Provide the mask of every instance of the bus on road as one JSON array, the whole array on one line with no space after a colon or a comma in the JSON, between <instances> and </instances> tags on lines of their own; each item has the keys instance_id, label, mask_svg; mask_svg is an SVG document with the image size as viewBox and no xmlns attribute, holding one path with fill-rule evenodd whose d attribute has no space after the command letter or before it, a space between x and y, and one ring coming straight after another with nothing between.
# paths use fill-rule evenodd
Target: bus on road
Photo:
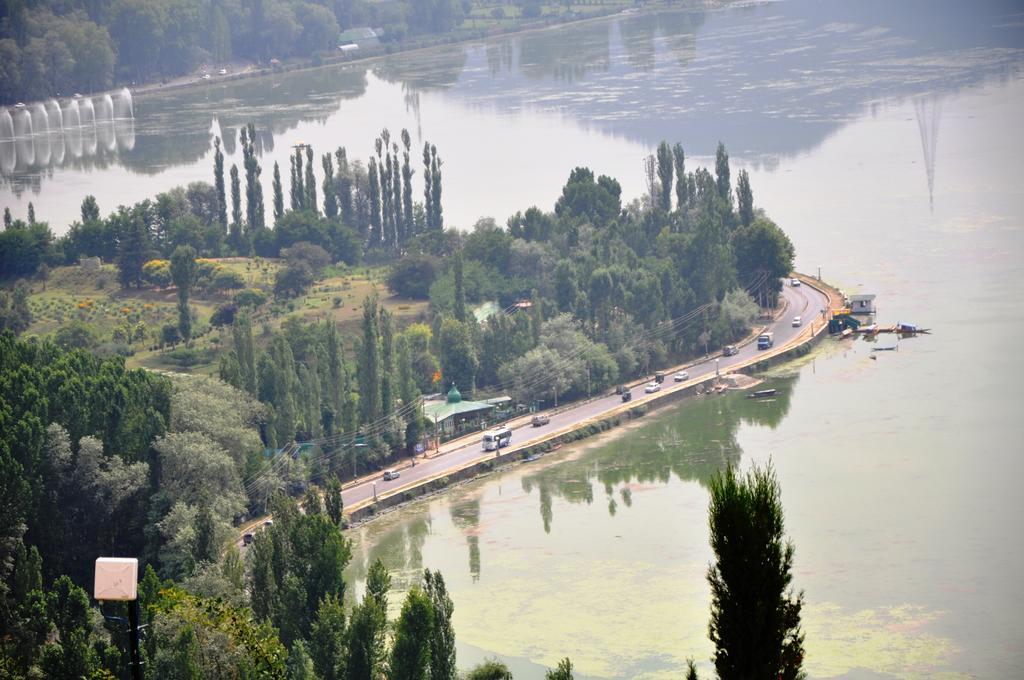
<instances>
[{"instance_id":1,"label":"bus on road","mask_svg":"<svg viewBox=\"0 0 1024 680\"><path fill-rule=\"evenodd\" d=\"M497 450L510 444L512 434L512 430L508 427L503 427L497 429L491 430L484 433L482 441L483 449L487 451Z\"/></svg>"}]
</instances>

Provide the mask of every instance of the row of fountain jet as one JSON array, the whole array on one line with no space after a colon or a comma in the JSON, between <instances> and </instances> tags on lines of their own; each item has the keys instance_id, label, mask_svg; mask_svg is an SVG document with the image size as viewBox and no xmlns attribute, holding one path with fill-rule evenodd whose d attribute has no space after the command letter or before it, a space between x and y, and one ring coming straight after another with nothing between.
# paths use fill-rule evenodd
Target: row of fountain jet
<instances>
[{"instance_id":1,"label":"row of fountain jet","mask_svg":"<svg viewBox=\"0 0 1024 680\"><path fill-rule=\"evenodd\" d=\"M89 97L77 95L62 101L52 99L27 105L20 104L0 110L0 171L6 174L63 163L66 157L79 158L117 150L129 150L134 147L134 111L132 93L125 87L120 91Z\"/></svg>"}]
</instances>

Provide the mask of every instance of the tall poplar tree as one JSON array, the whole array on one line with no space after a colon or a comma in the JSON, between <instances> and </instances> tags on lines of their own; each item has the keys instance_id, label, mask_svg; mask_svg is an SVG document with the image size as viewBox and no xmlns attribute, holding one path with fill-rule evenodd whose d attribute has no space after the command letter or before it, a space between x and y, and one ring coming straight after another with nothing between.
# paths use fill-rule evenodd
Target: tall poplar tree
<instances>
[{"instance_id":1,"label":"tall poplar tree","mask_svg":"<svg viewBox=\"0 0 1024 680\"><path fill-rule=\"evenodd\" d=\"M753 198L749 178L748 172L744 169L738 173L738 178L736 190L737 200L737 208L740 221L743 226L748 226L753 222L754 216Z\"/></svg>"},{"instance_id":2,"label":"tall poplar tree","mask_svg":"<svg viewBox=\"0 0 1024 680\"><path fill-rule=\"evenodd\" d=\"M403 145L402 186L403 214L405 221L405 236L407 240L414 235L413 204L412 181L413 172L410 161L411 143L411 137L407 129L403 129L401 135Z\"/></svg>"},{"instance_id":3,"label":"tall poplar tree","mask_svg":"<svg viewBox=\"0 0 1024 680\"><path fill-rule=\"evenodd\" d=\"M331 153L327 153L322 156L322 164L324 172L324 177L322 185L324 199L324 213L327 218L332 219L338 216L338 206L335 191L335 183L333 159Z\"/></svg>"},{"instance_id":4,"label":"tall poplar tree","mask_svg":"<svg viewBox=\"0 0 1024 680\"><path fill-rule=\"evenodd\" d=\"M449 595L441 572L426 569L424 573L424 590L430 600L433 611L433 623L430 639L430 680L455 680L457 676L455 638L455 632L451 621L454 608L453 602Z\"/></svg>"},{"instance_id":5,"label":"tall poplar tree","mask_svg":"<svg viewBox=\"0 0 1024 680\"><path fill-rule=\"evenodd\" d=\"M395 624L395 632L389 666L389 680L428 680L431 676L431 635L434 624L434 611L429 597L418 587L413 587L407 595L398 619Z\"/></svg>"},{"instance_id":6,"label":"tall poplar tree","mask_svg":"<svg viewBox=\"0 0 1024 680\"><path fill-rule=\"evenodd\" d=\"M719 142L716 152L716 160L715 171L718 196L731 205L731 193L732 193L730 176L729 157L727 152L723 143Z\"/></svg>"},{"instance_id":7,"label":"tall poplar tree","mask_svg":"<svg viewBox=\"0 0 1024 680\"><path fill-rule=\"evenodd\" d=\"M221 148L221 141L219 137L215 137L215 144L214 167L214 179L215 191L218 203L217 206L218 221L221 226L222 234L228 235L227 206L225 189L224 166L224 158Z\"/></svg>"},{"instance_id":8,"label":"tall poplar tree","mask_svg":"<svg viewBox=\"0 0 1024 680\"><path fill-rule=\"evenodd\" d=\"M381 409L384 414L393 413L396 395L394 374L394 324L393 315L381 306L379 313L379 326L381 350Z\"/></svg>"},{"instance_id":9,"label":"tall poplar tree","mask_svg":"<svg viewBox=\"0 0 1024 680\"><path fill-rule=\"evenodd\" d=\"M296 147L295 153L290 159L291 164L290 199L291 211L298 211L302 210L304 199L304 193L302 185L303 181L302 174L301 147Z\"/></svg>"},{"instance_id":10,"label":"tall poplar tree","mask_svg":"<svg viewBox=\"0 0 1024 680\"><path fill-rule=\"evenodd\" d=\"M454 271L454 306L453 313L456 320L464 323L467 319L466 301L465 297L464 282L463 259L461 253L457 253L454 259L453 267Z\"/></svg>"},{"instance_id":11,"label":"tall poplar tree","mask_svg":"<svg viewBox=\"0 0 1024 680\"><path fill-rule=\"evenodd\" d=\"M442 177L441 172L442 160L438 157L436 146L431 145L432 202L433 210L434 229L438 231L443 231L442 184Z\"/></svg>"},{"instance_id":12,"label":"tall poplar tree","mask_svg":"<svg viewBox=\"0 0 1024 680\"><path fill-rule=\"evenodd\" d=\"M371 247L381 243L382 235L381 210L381 190L378 175L378 166L376 158L371 156L369 160L368 169L370 222L369 239Z\"/></svg>"},{"instance_id":13,"label":"tall poplar tree","mask_svg":"<svg viewBox=\"0 0 1024 680\"><path fill-rule=\"evenodd\" d=\"M284 211L283 190L279 166L278 162L275 161L273 175L273 211L275 223L283 217Z\"/></svg>"},{"instance_id":14,"label":"tall poplar tree","mask_svg":"<svg viewBox=\"0 0 1024 680\"><path fill-rule=\"evenodd\" d=\"M257 396L256 387L255 344L253 333L251 314L247 311L241 311L235 317L232 327L232 335L235 355L238 362L242 388L252 396Z\"/></svg>"},{"instance_id":15,"label":"tall poplar tree","mask_svg":"<svg viewBox=\"0 0 1024 680\"><path fill-rule=\"evenodd\" d=\"M230 171L232 210L232 222L230 228L230 240L235 250L240 254L247 254L248 248L242 248L242 238L243 228L242 221L240 180L237 165L233 164Z\"/></svg>"},{"instance_id":16,"label":"tall poplar tree","mask_svg":"<svg viewBox=\"0 0 1024 680\"><path fill-rule=\"evenodd\" d=\"M304 209L314 212L319 212L317 197L317 192L313 164L314 153L311 146L306 145L305 149L306 153L305 176L304 186L305 190Z\"/></svg>"},{"instance_id":17,"label":"tall poplar tree","mask_svg":"<svg viewBox=\"0 0 1024 680\"><path fill-rule=\"evenodd\" d=\"M724 680L756 678L793 680L802 677L803 634L800 628L803 595L792 593L793 544L784 538L784 523L780 488L771 464L763 469L755 466L744 478L731 466L711 479L709 508L710 542L716 558L707 573L712 595L709 635L716 648L713 658L718 676Z\"/></svg>"},{"instance_id":18,"label":"tall poplar tree","mask_svg":"<svg viewBox=\"0 0 1024 680\"><path fill-rule=\"evenodd\" d=\"M672 205L672 198L674 163L673 154L669 145L666 141L662 141L657 148L657 172L660 184L659 188L658 197L659 206L663 211L670 212Z\"/></svg>"},{"instance_id":19,"label":"tall poplar tree","mask_svg":"<svg viewBox=\"0 0 1024 680\"><path fill-rule=\"evenodd\" d=\"M372 296L365 299L363 303L362 338L358 366L359 398L360 410L363 423L372 423L378 420L382 414L381 395L381 363L379 341L377 299Z\"/></svg>"},{"instance_id":20,"label":"tall poplar tree","mask_svg":"<svg viewBox=\"0 0 1024 680\"><path fill-rule=\"evenodd\" d=\"M685 208L688 202L687 177L685 167L685 154L684 149L681 143L676 143L673 148L673 160L676 178L675 190L677 202L677 209L681 210Z\"/></svg>"},{"instance_id":21,"label":"tall poplar tree","mask_svg":"<svg viewBox=\"0 0 1024 680\"><path fill-rule=\"evenodd\" d=\"M424 142L423 156L424 172L424 210L426 214L426 224L428 231L433 231L434 227L433 194L433 176L431 166L430 142Z\"/></svg>"},{"instance_id":22,"label":"tall poplar tree","mask_svg":"<svg viewBox=\"0 0 1024 680\"><path fill-rule=\"evenodd\" d=\"M406 240L405 230L405 223L402 204L402 176L398 154L398 146L396 142L392 147L392 199L393 219L395 235L395 240L394 244L396 248L400 247Z\"/></svg>"},{"instance_id":23,"label":"tall poplar tree","mask_svg":"<svg viewBox=\"0 0 1024 680\"><path fill-rule=\"evenodd\" d=\"M190 342L192 335L191 315L188 304L191 290L196 274L196 251L189 245L177 247L171 257L170 263L171 277L177 289L179 319L178 324L179 333L187 346Z\"/></svg>"}]
</instances>

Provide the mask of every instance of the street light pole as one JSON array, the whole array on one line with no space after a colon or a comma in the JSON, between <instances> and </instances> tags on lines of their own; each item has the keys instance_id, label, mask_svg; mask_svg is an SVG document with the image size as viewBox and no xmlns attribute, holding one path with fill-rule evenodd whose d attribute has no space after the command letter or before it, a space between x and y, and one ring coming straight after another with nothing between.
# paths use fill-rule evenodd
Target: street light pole
<instances>
[{"instance_id":1,"label":"street light pole","mask_svg":"<svg viewBox=\"0 0 1024 680\"><path fill-rule=\"evenodd\" d=\"M132 680L142 680L140 652L140 638L138 591L138 560L134 558L117 558L101 557L96 559L95 567L94 596L97 601L123 601L128 603L129 640L129 663Z\"/></svg>"}]
</instances>

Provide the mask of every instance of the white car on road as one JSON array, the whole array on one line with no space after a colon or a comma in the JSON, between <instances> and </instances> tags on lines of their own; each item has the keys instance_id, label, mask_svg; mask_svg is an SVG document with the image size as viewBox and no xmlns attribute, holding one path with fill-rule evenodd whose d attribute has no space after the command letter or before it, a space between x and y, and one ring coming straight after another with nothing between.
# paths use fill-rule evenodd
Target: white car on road
<instances>
[{"instance_id":1,"label":"white car on road","mask_svg":"<svg viewBox=\"0 0 1024 680\"><path fill-rule=\"evenodd\" d=\"M800 327L802 324L802 319L800 315L796 316L792 319L792 327Z\"/></svg>"},{"instance_id":2,"label":"white car on road","mask_svg":"<svg viewBox=\"0 0 1024 680\"><path fill-rule=\"evenodd\" d=\"M685 381L689 379L689 375L687 371L683 370L678 372L672 377L675 382L681 382Z\"/></svg>"},{"instance_id":3,"label":"white car on road","mask_svg":"<svg viewBox=\"0 0 1024 680\"><path fill-rule=\"evenodd\" d=\"M660 391L661 387L659 383L655 382L651 382L646 384L644 389L646 393L651 394L649 393L654 393Z\"/></svg>"}]
</instances>

